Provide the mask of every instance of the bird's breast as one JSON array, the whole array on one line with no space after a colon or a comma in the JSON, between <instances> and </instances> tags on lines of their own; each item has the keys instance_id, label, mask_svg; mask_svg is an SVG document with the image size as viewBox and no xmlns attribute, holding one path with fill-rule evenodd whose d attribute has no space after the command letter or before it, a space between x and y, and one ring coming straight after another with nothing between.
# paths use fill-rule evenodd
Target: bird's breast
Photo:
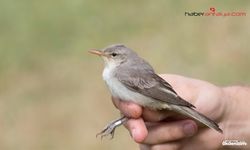
<instances>
[{"instance_id":1,"label":"bird's breast","mask_svg":"<svg viewBox=\"0 0 250 150\"><path fill-rule=\"evenodd\" d=\"M106 81L113 77L115 75L113 73L116 67L116 66L115 62L111 62L113 61L110 62L105 64L105 69L104 67L103 74L102 75L104 80Z\"/></svg>"}]
</instances>

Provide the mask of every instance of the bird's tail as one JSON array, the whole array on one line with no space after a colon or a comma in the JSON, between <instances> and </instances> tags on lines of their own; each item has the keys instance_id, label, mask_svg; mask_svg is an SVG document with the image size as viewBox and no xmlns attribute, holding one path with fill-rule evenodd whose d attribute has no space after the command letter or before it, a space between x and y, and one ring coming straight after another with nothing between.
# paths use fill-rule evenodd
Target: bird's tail
<instances>
[{"instance_id":1,"label":"bird's tail","mask_svg":"<svg viewBox=\"0 0 250 150\"><path fill-rule=\"evenodd\" d=\"M202 114L198 112L192 108L184 106L182 106L172 105L173 110L186 116L188 116L194 119L207 126L216 130L221 133L223 133L222 129L220 129L219 125L215 122L209 118Z\"/></svg>"}]
</instances>

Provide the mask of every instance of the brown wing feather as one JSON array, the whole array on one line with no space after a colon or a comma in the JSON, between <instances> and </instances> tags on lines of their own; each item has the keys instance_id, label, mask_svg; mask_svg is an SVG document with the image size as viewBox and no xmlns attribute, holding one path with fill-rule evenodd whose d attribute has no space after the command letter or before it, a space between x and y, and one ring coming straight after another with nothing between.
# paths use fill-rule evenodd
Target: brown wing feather
<instances>
[{"instance_id":1,"label":"brown wing feather","mask_svg":"<svg viewBox=\"0 0 250 150\"><path fill-rule=\"evenodd\" d=\"M190 107L194 107L192 104L179 97L170 84L153 72L152 71L148 71L137 69L126 73L126 72L123 71L122 73L118 71L117 73L116 71L116 76L120 82L121 82L129 89L140 93L144 95L160 101L172 104L185 106ZM168 93L161 90L158 88L162 88L168 90L174 94L172 94ZM143 77L140 76L143 74Z\"/></svg>"}]
</instances>

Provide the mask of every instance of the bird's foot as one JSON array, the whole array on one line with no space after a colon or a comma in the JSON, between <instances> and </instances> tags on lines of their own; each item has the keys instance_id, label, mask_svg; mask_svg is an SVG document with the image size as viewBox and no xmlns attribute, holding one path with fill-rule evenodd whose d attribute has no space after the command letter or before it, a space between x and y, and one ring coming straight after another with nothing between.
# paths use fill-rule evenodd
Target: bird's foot
<instances>
[{"instance_id":1,"label":"bird's foot","mask_svg":"<svg viewBox=\"0 0 250 150\"><path fill-rule=\"evenodd\" d=\"M110 139L113 139L116 127L117 127L123 124L127 119L124 115L123 117L122 117L111 122L100 132L96 134L96 137L101 136L101 140L104 136L105 137L109 135L111 135Z\"/></svg>"}]
</instances>

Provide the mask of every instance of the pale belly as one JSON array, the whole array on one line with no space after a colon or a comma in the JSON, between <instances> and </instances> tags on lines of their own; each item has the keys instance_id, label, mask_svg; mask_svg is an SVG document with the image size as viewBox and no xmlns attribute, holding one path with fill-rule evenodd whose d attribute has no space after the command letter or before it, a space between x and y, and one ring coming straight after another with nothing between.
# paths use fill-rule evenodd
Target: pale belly
<instances>
[{"instance_id":1,"label":"pale belly","mask_svg":"<svg viewBox=\"0 0 250 150\"><path fill-rule=\"evenodd\" d=\"M106 79L105 81L112 95L113 96L125 101L131 101L145 107L149 107L148 108L160 110L161 109L170 109L170 106L166 103L164 103L146 96L145 96L141 94L130 90L126 87L117 79L113 77L113 78Z\"/></svg>"}]
</instances>

